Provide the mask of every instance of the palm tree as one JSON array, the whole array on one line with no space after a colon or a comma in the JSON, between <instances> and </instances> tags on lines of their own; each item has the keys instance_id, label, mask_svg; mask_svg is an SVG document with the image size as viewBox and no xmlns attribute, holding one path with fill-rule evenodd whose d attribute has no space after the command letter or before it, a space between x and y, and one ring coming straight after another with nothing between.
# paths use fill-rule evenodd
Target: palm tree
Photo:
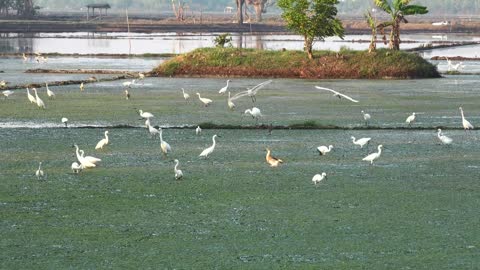
<instances>
[{"instance_id":1,"label":"palm tree","mask_svg":"<svg viewBox=\"0 0 480 270\"><path fill-rule=\"evenodd\" d=\"M380 24L377 27L383 32L384 28L391 26L392 28L390 36L390 40L389 47L394 50L399 50L400 42L400 22L409 23L405 18L406 15L424 14L428 13L427 7L418 5L409 5L410 0L375 0L375 5L382 9L386 12L391 15L391 20Z\"/></svg>"},{"instance_id":2,"label":"palm tree","mask_svg":"<svg viewBox=\"0 0 480 270\"><path fill-rule=\"evenodd\" d=\"M367 23L371 29L372 33L371 42L370 40L369 50L368 52L370 53L376 50L377 29L376 22L376 21L372 16L370 12L365 13L365 17L367 21Z\"/></svg>"}]
</instances>

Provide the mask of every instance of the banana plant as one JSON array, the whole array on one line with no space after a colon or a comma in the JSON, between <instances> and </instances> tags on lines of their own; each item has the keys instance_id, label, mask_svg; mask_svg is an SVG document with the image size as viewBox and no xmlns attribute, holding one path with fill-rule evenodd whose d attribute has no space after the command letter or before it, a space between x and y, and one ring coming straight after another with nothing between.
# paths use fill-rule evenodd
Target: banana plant
<instances>
[{"instance_id":1,"label":"banana plant","mask_svg":"<svg viewBox=\"0 0 480 270\"><path fill-rule=\"evenodd\" d=\"M370 40L369 50L368 52L370 53L376 50L377 29L376 21L375 19L370 12L365 13L365 17L367 21L367 23L371 29L372 33L371 42Z\"/></svg>"},{"instance_id":2,"label":"banana plant","mask_svg":"<svg viewBox=\"0 0 480 270\"><path fill-rule=\"evenodd\" d=\"M428 13L427 7L419 5L410 5L411 0L375 0L375 5L380 8L391 16L391 20L381 23L376 27L384 34L384 28L391 27L390 40L389 45L390 49L399 50L400 46L400 25L403 21L403 23L409 23L405 18L405 16L409 15L424 14Z\"/></svg>"}]
</instances>

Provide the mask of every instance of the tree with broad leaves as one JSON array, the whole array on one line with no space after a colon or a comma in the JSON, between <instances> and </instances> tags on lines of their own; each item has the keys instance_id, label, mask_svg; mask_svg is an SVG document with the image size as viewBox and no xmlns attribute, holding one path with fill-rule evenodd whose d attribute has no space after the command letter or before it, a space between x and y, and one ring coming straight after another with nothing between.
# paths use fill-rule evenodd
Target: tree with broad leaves
<instances>
[{"instance_id":1,"label":"tree with broad leaves","mask_svg":"<svg viewBox=\"0 0 480 270\"><path fill-rule=\"evenodd\" d=\"M282 17L286 22L288 28L304 37L304 50L307 52L309 59L313 59L312 47L315 40L324 40L325 37L338 36L343 39L344 33L344 29L340 20L334 17L337 15L337 10L336 5L340 2L337 0L278 0L278 6L283 10Z\"/></svg>"},{"instance_id":2,"label":"tree with broad leaves","mask_svg":"<svg viewBox=\"0 0 480 270\"><path fill-rule=\"evenodd\" d=\"M375 17L374 19L372 15L369 11L365 15L365 17L367 21L367 23L371 29L372 33L371 42L370 40L369 50L368 52L370 53L376 50L377 29L376 22Z\"/></svg>"},{"instance_id":3,"label":"tree with broad leaves","mask_svg":"<svg viewBox=\"0 0 480 270\"><path fill-rule=\"evenodd\" d=\"M389 48L395 50L399 50L400 46L400 25L403 21L403 23L409 23L405 18L405 16L409 15L424 14L428 13L427 7L418 5L409 5L411 1L409 0L375 0L375 5L377 6L386 12L391 16L391 20L382 23L377 26L383 34L384 32L384 28L388 27L392 27L390 35ZM385 35L384 38L385 41Z\"/></svg>"}]
</instances>

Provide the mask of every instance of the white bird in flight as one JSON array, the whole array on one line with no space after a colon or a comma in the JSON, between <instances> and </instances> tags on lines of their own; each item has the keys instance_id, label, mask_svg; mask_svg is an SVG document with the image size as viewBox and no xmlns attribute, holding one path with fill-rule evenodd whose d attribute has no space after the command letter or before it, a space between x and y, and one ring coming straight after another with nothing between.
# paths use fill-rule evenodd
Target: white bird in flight
<instances>
[{"instance_id":1,"label":"white bird in flight","mask_svg":"<svg viewBox=\"0 0 480 270\"><path fill-rule=\"evenodd\" d=\"M474 129L474 127L469 121L465 119L463 109L462 107L459 107L460 113L461 111L462 123L463 127L465 131L470 129Z\"/></svg>"},{"instance_id":2,"label":"white bird in flight","mask_svg":"<svg viewBox=\"0 0 480 270\"><path fill-rule=\"evenodd\" d=\"M413 115L408 116L405 122L409 125L407 126L411 126L411 124L415 121L416 115L414 111L412 114Z\"/></svg>"},{"instance_id":3,"label":"white bird in flight","mask_svg":"<svg viewBox=\"0 0 480 270\"><path fill-rule=\"evenodd\" d=\"M344 94L338 92L332 89L322 87L318 86L316 86L314 87L320 90L323 90L331 92L335 95L332 96L338 97L340 100L342 97L355 103L358 103L359 101L352 98Z\"/></svg>"},{"instance_id":4,"label":"white bird in flight","mask_svg":"<svg viewBox=\"0 0 480 270\"><path fill-rule=\"evenodd\" d=\"M215 138L220 136L217 136L216 134L212 136L212 138L213 144L209 147L203 150L199 156L199 157L203 157L207 158L208 156L209 155L214 151L216 144Z\"/></svg>"},{"instance_id":5,"label":"white bird in flight","mask_svg":"<svg viewBox=\"0 0 480 270\"><path fill-rule=\"evenodd\" d=\"M213 101L211 99L205 98L203 98L199 95L201 94L197 92L196 94L198 95L199 99L205 106L206 107L208 107Z\"/></svg>"},{"instance_id":6,"label":"white bird in flight","mask_svg":"<svg viewBox=\"0 0 480 270\"><path fill-rule=\"evenodd\" d=\"M224 86L224 87L220 89L218 93L223 94L226 92L229 86L229 84L230 80L225 81L227 82L226 86Z\"/></svg>"},{"instance_id":7,"label":"white bird in flight","mask_svg":"<svg viewBox=\"0 0 480 270\"><path fill-rule=\"evenodd\" d=\"M41 168L42 162L39 162L39 166L36 172L35 173L36 176L39 181L41 177L42 179L44 175L44 174L43 170Z\"/></svg>"},{"instance_id":8,"label":"white bird in flight","mask_svg":"<svg viewBox=\"0 0 480 270\"><path fill-rule=\"evenodd\" d=\"M366 161L372 162L371 163L371 165L373 165L373 161L380 157L382 150L383 145L379 145L378 148L378 152L372 153L368 155L361 160Z\"/></svg>"},{"instance_id":9,"label":"white bird in flight","mask_svg":"<svg viewBox=\"0 0 480 270\"><path fill-rule=\"evenodd\" d=\"M245 91L240 92L236 94L229 99L232 101L233 101L242 97L247 96L251 97L252 101L252 102L256 102L256 95L260 89L269 84L273 81L272 80L268 80L268 81L263 82L253 87L248 89Z\"/></svg>"},{"instance_id":10,"label":"white bird in flight","mask_svg":"<svg viewBox=\"0 0 480 270\"><path fill-rule=\"evenodd\" d=\"M131 80L133 81L127 81L122 83L123 86L126 87L131 88L131 86L135 84L135 79Z\"/></svg>"},{"instance_id":11,"label":"white bird in flight","mask_svg":"<svg viewBox=\"0 0 480 270\"><path fill-rule=\"evenodd\" d=\"M357 140L356 139L354 136L351 136L351 138L354 144L361 146L362 149L364 145L368 144L371 139L372 138L361 138Z\"/></svg>"},{"instance_id":12,"label":"white bird in flight","mask_svg":"<svg viewBox=\"0 0 480 270\"><path fill-rule=\"evenodd\" d=\"M97 144L95 148L97 150L99 149L103 149L103 147L109 144L109 139L108 135L109 131L106 131L104 132L105 138L101 139Z\"/></svg>"},{"instance_id":13,"label":"white bird in flight","mask_svg":"<svg viewBox=\"0 0 480 270\"><path fill-rule=\"evenodd\" d=\"M321 146L317 147L317 151L318 151L320 155L325 155L331 151L333 147L332 145L327 146L329 147L325 146Z\"/></svg>"},{"instance_id":14,"label":"white bird in flight","mask_svg":"<svg viewBox=\"0 0 480 270\"><path fill-rule=\"evenodd\" d=\"M46 109L45 103L43 101L38 95L37 90L36 88L31 89L35 92L35 97L37 106L40 108Z\"/></svg>"},{"instance_id":15,"label":"white bird in flight","mask_svg":"<svg viewBox=\"0 0 480 270\"><path fill-rule=\"evenodd\" d=\"M438 131L437 136L440 141L444 144L448 145L452 143L454 141L451 138L443 134L441 129L438 129Z\"/></svg>"},{"instance_id":16,"label":"white bird in flight","mask_svg":"<svg viewBox=\"0 0 480 270\"><path fill-rule=\"evenodd\" d=\"M313 176L312 181L314 185L317 185L318 184L323 180L327 178L325 172L322 172L322 174L317 174Z\"/></svg>"},{"instance_id":17,"label":"white bird in flight","mask_svg":"<svg viewBox=\"0 0 480 270\"><path fill-rule=\"evenodd\" d=\"M181 179L182 177L183 179L183 174L182 170L178 169L179 162L178 159L175 159L174 162L176 163L174 168L175 178L177 180Z\"/></svg>"}]
</instances>

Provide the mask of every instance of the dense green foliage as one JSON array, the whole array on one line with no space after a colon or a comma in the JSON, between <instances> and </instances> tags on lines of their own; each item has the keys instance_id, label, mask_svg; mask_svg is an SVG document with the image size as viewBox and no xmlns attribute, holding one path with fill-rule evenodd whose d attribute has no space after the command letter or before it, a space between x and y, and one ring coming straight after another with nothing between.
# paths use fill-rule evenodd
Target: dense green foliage
<instances>
[{"instance_id":1,"label":"dense green foliage","mask_svg":"<svg viewBox=\"0 0 480 270\"><path fill-rule=\"evenodd\" d=\"M387 77L400 78L417 77L422 78L439 76L435 66L416 54L400 51L379 50L375 53L369 53L365 51L357 51L343 50L338 53L330 51L313 51L314 59L310 60L302 51L270 51L247 49L225 48L203 48L174 58L161 64L154 72L162 76L185 75L225 76L229 75L246 76L300 77L307 78L382 78Z\"/></svg>"},{"instance_id":2,"label":"dense green foliage","mask_svg":"<svg viewBox=\"0 0 480 270\"><path fill-rule=\"evenodd\" d=\"M286 22L287 27L304 38L304 49L311 60L313 56L312 52L313 42L316 40L322 40L327 37L336 36L343 38L344 32L343 26L340 20L336 17L338 0L279 0L278 5L283 10L282 17Z\"/></svg>"}]
</instances>

